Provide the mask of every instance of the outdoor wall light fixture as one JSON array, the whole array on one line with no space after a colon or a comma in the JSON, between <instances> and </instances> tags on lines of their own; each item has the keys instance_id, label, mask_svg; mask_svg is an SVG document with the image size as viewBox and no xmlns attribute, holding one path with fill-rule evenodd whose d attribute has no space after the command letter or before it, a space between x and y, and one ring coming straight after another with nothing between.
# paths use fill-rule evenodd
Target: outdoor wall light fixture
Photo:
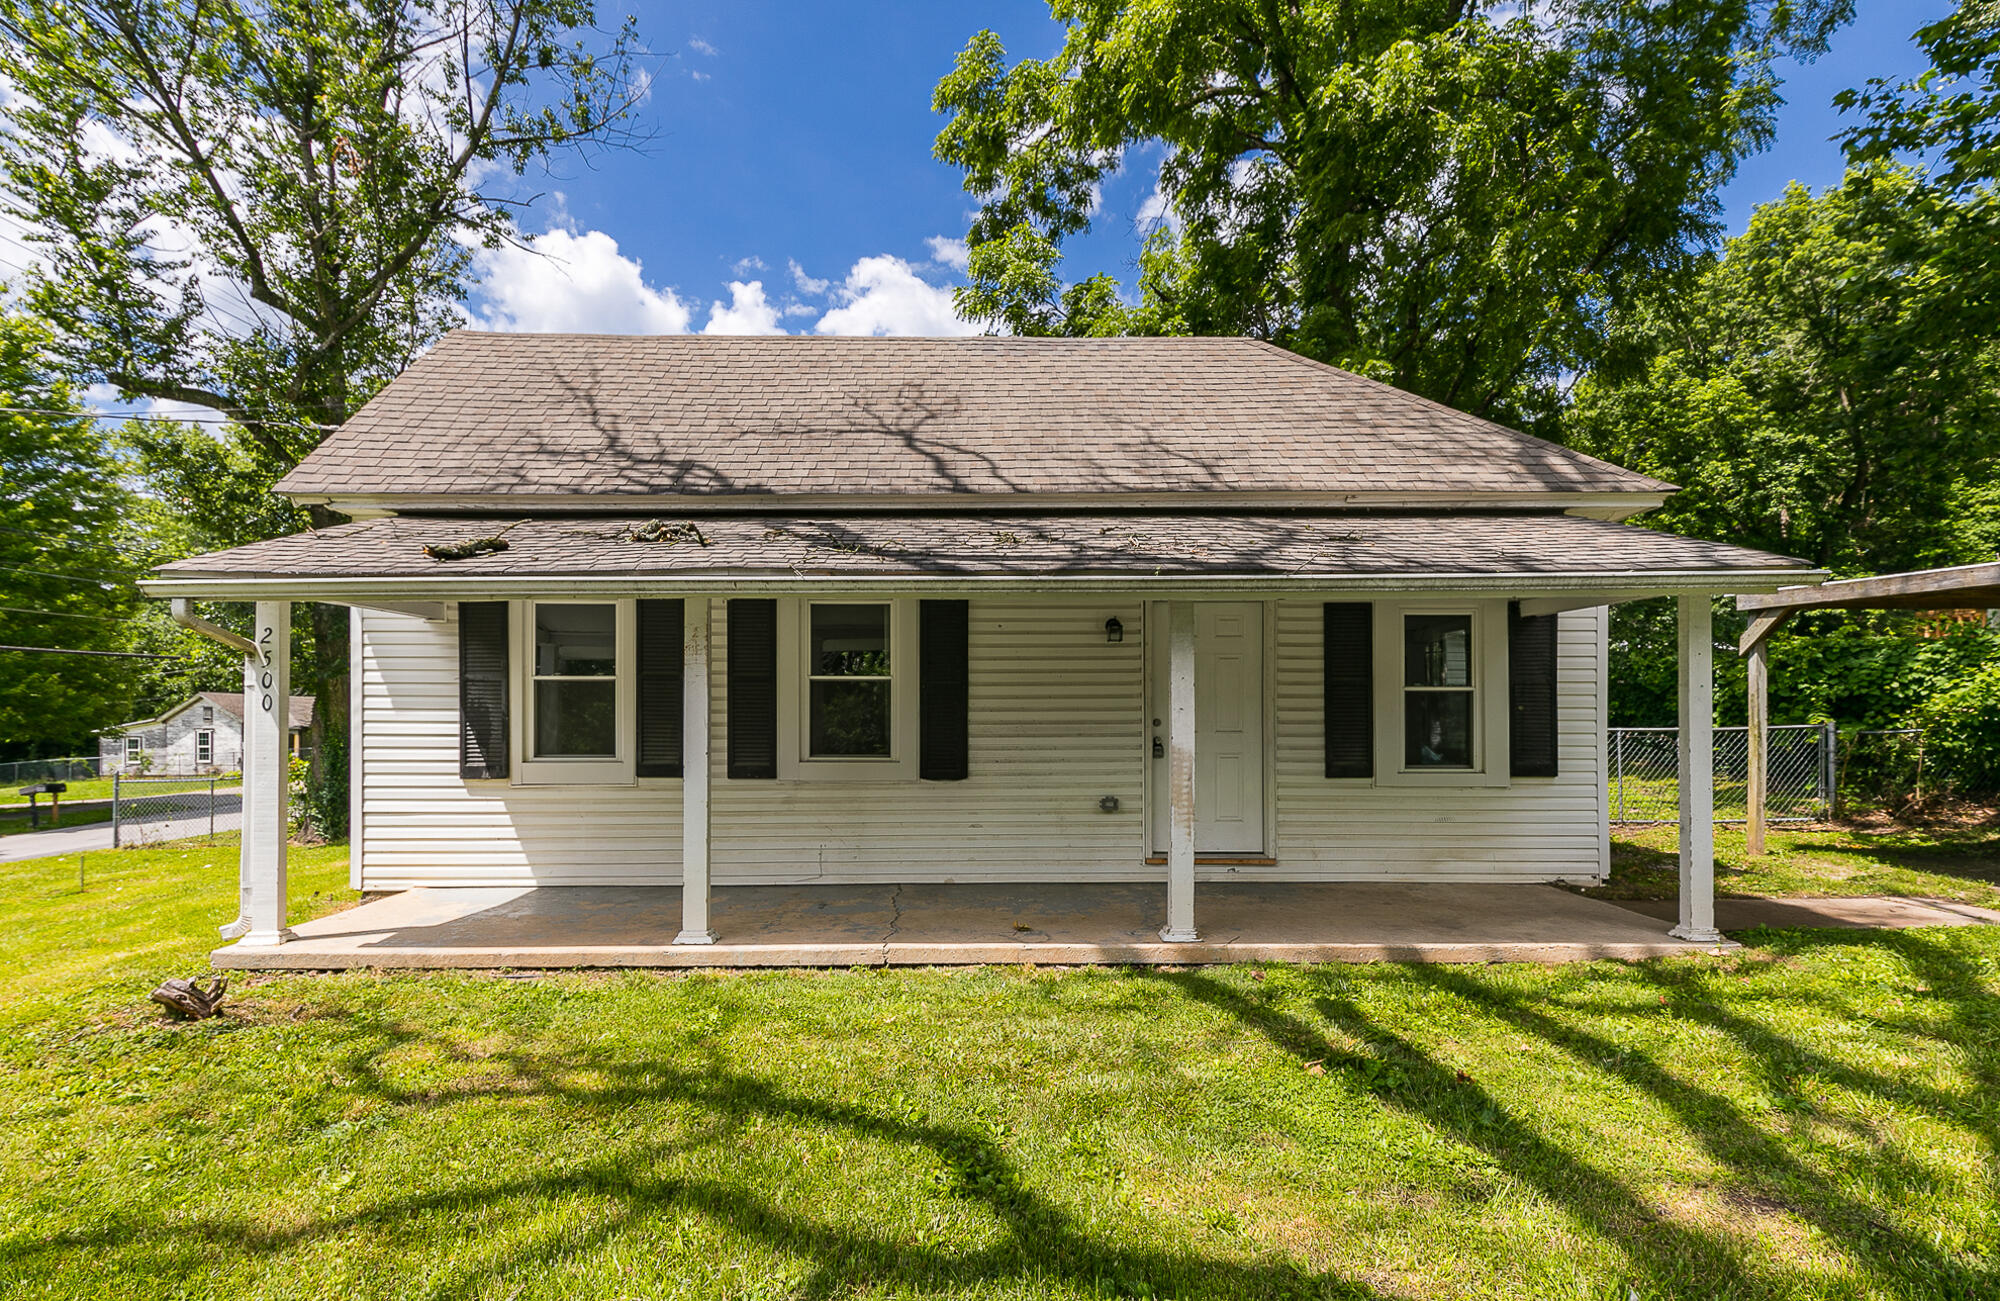
<instances>
[{"instance_id":1,"label":"outdoor wall light fixture","mask_svg":"<svg viewBox=\"0 0 2000 1301\"><path fill-rule=\"evenodd\" d=\"M1104 625L1107 643L1120 643L1123 639L1123 625L1116 616L1107 619Z\"/></svg>"}]
</instances>

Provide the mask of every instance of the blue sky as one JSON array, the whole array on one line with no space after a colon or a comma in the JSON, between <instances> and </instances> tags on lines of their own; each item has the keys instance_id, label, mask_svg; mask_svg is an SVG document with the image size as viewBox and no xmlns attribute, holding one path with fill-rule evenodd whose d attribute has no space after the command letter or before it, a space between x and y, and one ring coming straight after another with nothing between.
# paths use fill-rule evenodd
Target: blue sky
<instances>
[{"instance_id":1,"label":"blue sky","mask_svg":"<svg viewBox=\"0 0 2000 1301\"><path fill-rule=\"evenodd\" d=\"M945 289L956 280L969 204L956 172L932 160L930 146L942 120L929 109L932 88L977 27L993 27L1014 57L1047 55L1062 35L1041 0L981 0L977 3L703 3L642 5L636 12L641 36L661 58L646 124L657 133L643 154L613 152L535 180L544 195L522 224L548 258L509 253L487 261L487 285L471 306L477 319L504 328L937 333L952 328ZM1786 102L1775 147L1748 162L1725 195L1729 229L1739 231L1756 203L1774 197L1794 178L1819 186L1839 178L1840 150L1827 139L1842 126L1831 95L1868 78L1912 76L1925 66L1909 37L1917 26L1949 10L1943 0L1860 0L1858 17L1821 61L1784 68ZM1129 273L1137 209L1151 191L1150 172L1109 186L1095 232L1072 249L1066 274Z\"/></svg>"}]
</instances>

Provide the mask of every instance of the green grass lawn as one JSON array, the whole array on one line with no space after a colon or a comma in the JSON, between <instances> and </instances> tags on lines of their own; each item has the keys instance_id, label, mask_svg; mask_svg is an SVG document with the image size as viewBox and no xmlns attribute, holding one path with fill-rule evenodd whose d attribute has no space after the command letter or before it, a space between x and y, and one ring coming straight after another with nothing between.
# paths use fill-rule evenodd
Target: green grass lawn
<instances>
[{"instance_id":1,"label":"green grass lawn","mask_svg":"<svg viewBox=\"0 0 2000 1301\"><path fill-rule=\"evenodd\" d=\"M198 776L127 779L123 785L125 791L170 790L206 790L211 776ZM112 799L114 792L114 783L111 777L70 780L66 782L67 789L61 796L64 802L104 799ZM0 788L0 808L27 808L27 797L18 794L19 785ZM230 772L213 777L219 789L230 789L241 785L240 773ZM39 801L46 807L48 797L44 796Z\"/></svg>"},{"instance_id":2,"label":"green grass lawn","mask_svg":"<svg viewBox=\"0 0 2000 1301\"><path fill-rule=\"evenodd\" d=\"M1878 826L1864 824L1768 829L1767 854L1753 859L1746 854L1744 828L1723 826L1716 828L1717 892L1722 895L1819 896L1879 894L1944 898L2000 909L2000 827L1986 822L1912 827L1886 822ZM1678 890L1678 832L1675 826L1614 828L1611 880L1584 893L1612 899L1675 898Z\"/></svg>"},{"instance_id":3,"label":"green grass lawn","mask_svg":"<svg viewBox=\"0 0 2000 1301\"><path fill-rule=\"evenodd\" d=\"M1967 1298L2000 1294L2000 930L1758 933L1733 957L1584 965L885 972L294 975L240 985L225 1018L190 1026L168 1022L144 995L162 976L198 974L235 889L228 848L90 854L80 894L74 858L8 866L0 932L0 1297L782 1298L914 1297ZM349 899L340 848L299 852L292 877L295 920Z\"/></svg>"}]
</instances>

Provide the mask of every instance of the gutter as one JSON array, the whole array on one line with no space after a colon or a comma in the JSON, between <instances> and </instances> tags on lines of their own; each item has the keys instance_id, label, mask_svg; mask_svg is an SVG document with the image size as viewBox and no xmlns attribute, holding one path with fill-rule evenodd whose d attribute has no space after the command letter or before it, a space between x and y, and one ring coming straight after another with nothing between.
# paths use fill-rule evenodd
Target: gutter
<instances>
[{"instance_id":1,"label":"gutter","mask_svg":"<svg viewBox=\"0 0 2000 1301\"><path fill-rule=\"evenodd\" d=\"M175 622L203 636L239 651L249 660L254 661L258 658L258 649L250 639L192 614L191 598L182 596L171 599L171 616Z\"/></svg>"},{"instance_id":2,"label":"gutter","mask_svg":"<svg viewBox=\"0 0 2000 1301\"><path fill-rule=\"evenodd\" d=\"M1238 576L1193 574L1149 575L1068 574L1064 575L697 574L439 574L396 576L169 575L141 581L145 595L177 599L319 601L342 604L419 599L450 600L589 594L602 598L680 596L694 593L792 595L829 591L893 595L932 591L1097 595L1145 593L1163 598L1258 592L1287 593L1402 592L1509 595L1588 591L1623 591L1739 593L1772 591L1784 586L1823 581L1826 570L1800 569L1741 571L1611 571L1527 574L1370 574L1339 573Z\"/></svg>"}]
</instances>

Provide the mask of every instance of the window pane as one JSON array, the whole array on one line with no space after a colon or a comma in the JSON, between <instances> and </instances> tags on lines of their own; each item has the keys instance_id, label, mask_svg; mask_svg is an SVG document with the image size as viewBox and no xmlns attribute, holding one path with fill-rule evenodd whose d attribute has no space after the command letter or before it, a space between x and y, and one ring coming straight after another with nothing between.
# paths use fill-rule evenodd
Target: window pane
<instances>
[{"instance_id":1,"label":"window pane","mask_svg":"<svg viewBox=\"0 0 2000 1301\"><path fill-rule=\"evenodd\" d=\"M613 676L615 672L616 638L616 606L604 604L538 604L534 606L536 623L535 673L539 676Z\"/></svg>"},{"instance_id":2,"label":"window pane","mask_svg":"<svg viewBox=\"0 0 2000 1301\"><path fill-rule=\"evenodd\" d=\"M1405 683L1411 686L1466 687L1471 685L1471 615L1410 615L1405 618Z\"/></svg>"},{"instance_id":3,"label":"window pane","mask_svg":"<svg viewBox=\"0 0 2000 1301\"><path fill-rule=\"evenodd\" d=\"M616 687L615 681L540 681L535 682L535 757L615 757Z\"/></svg>"},{"instance_id":4,"label":"window pane","mask_svg":"<svg viewBox=\"0 0 2000 1301\"><path fill-rule=\"evenodd\" d=\"M810 748L812 756L855 756L886 757L890 755L890 703L888 681L823 681L810 682Z\"/></svg>"},{"instance_id":5,"label":"window pane","mask_svg":"<svg viewBox=\"0 0 2000 1301\"><path fill-rule=\"evenodd\" d=\"M884 604L876 605L816 604L811 606L810 676L886 677L890 674L888 636L890 606Z\"/></svg>"},{"instance_id":6,"label":"window pane","mask_svg":"<svg viewBox=\"0 0 2000 1301\"><path fill-rule=\"evenodd\" d=\"M1472 720L1473 692L1456 691L1452 692L1406 692L1406 748L1405 767L1410 768L1472 768Z\"/></svg>"}]
</instances>

